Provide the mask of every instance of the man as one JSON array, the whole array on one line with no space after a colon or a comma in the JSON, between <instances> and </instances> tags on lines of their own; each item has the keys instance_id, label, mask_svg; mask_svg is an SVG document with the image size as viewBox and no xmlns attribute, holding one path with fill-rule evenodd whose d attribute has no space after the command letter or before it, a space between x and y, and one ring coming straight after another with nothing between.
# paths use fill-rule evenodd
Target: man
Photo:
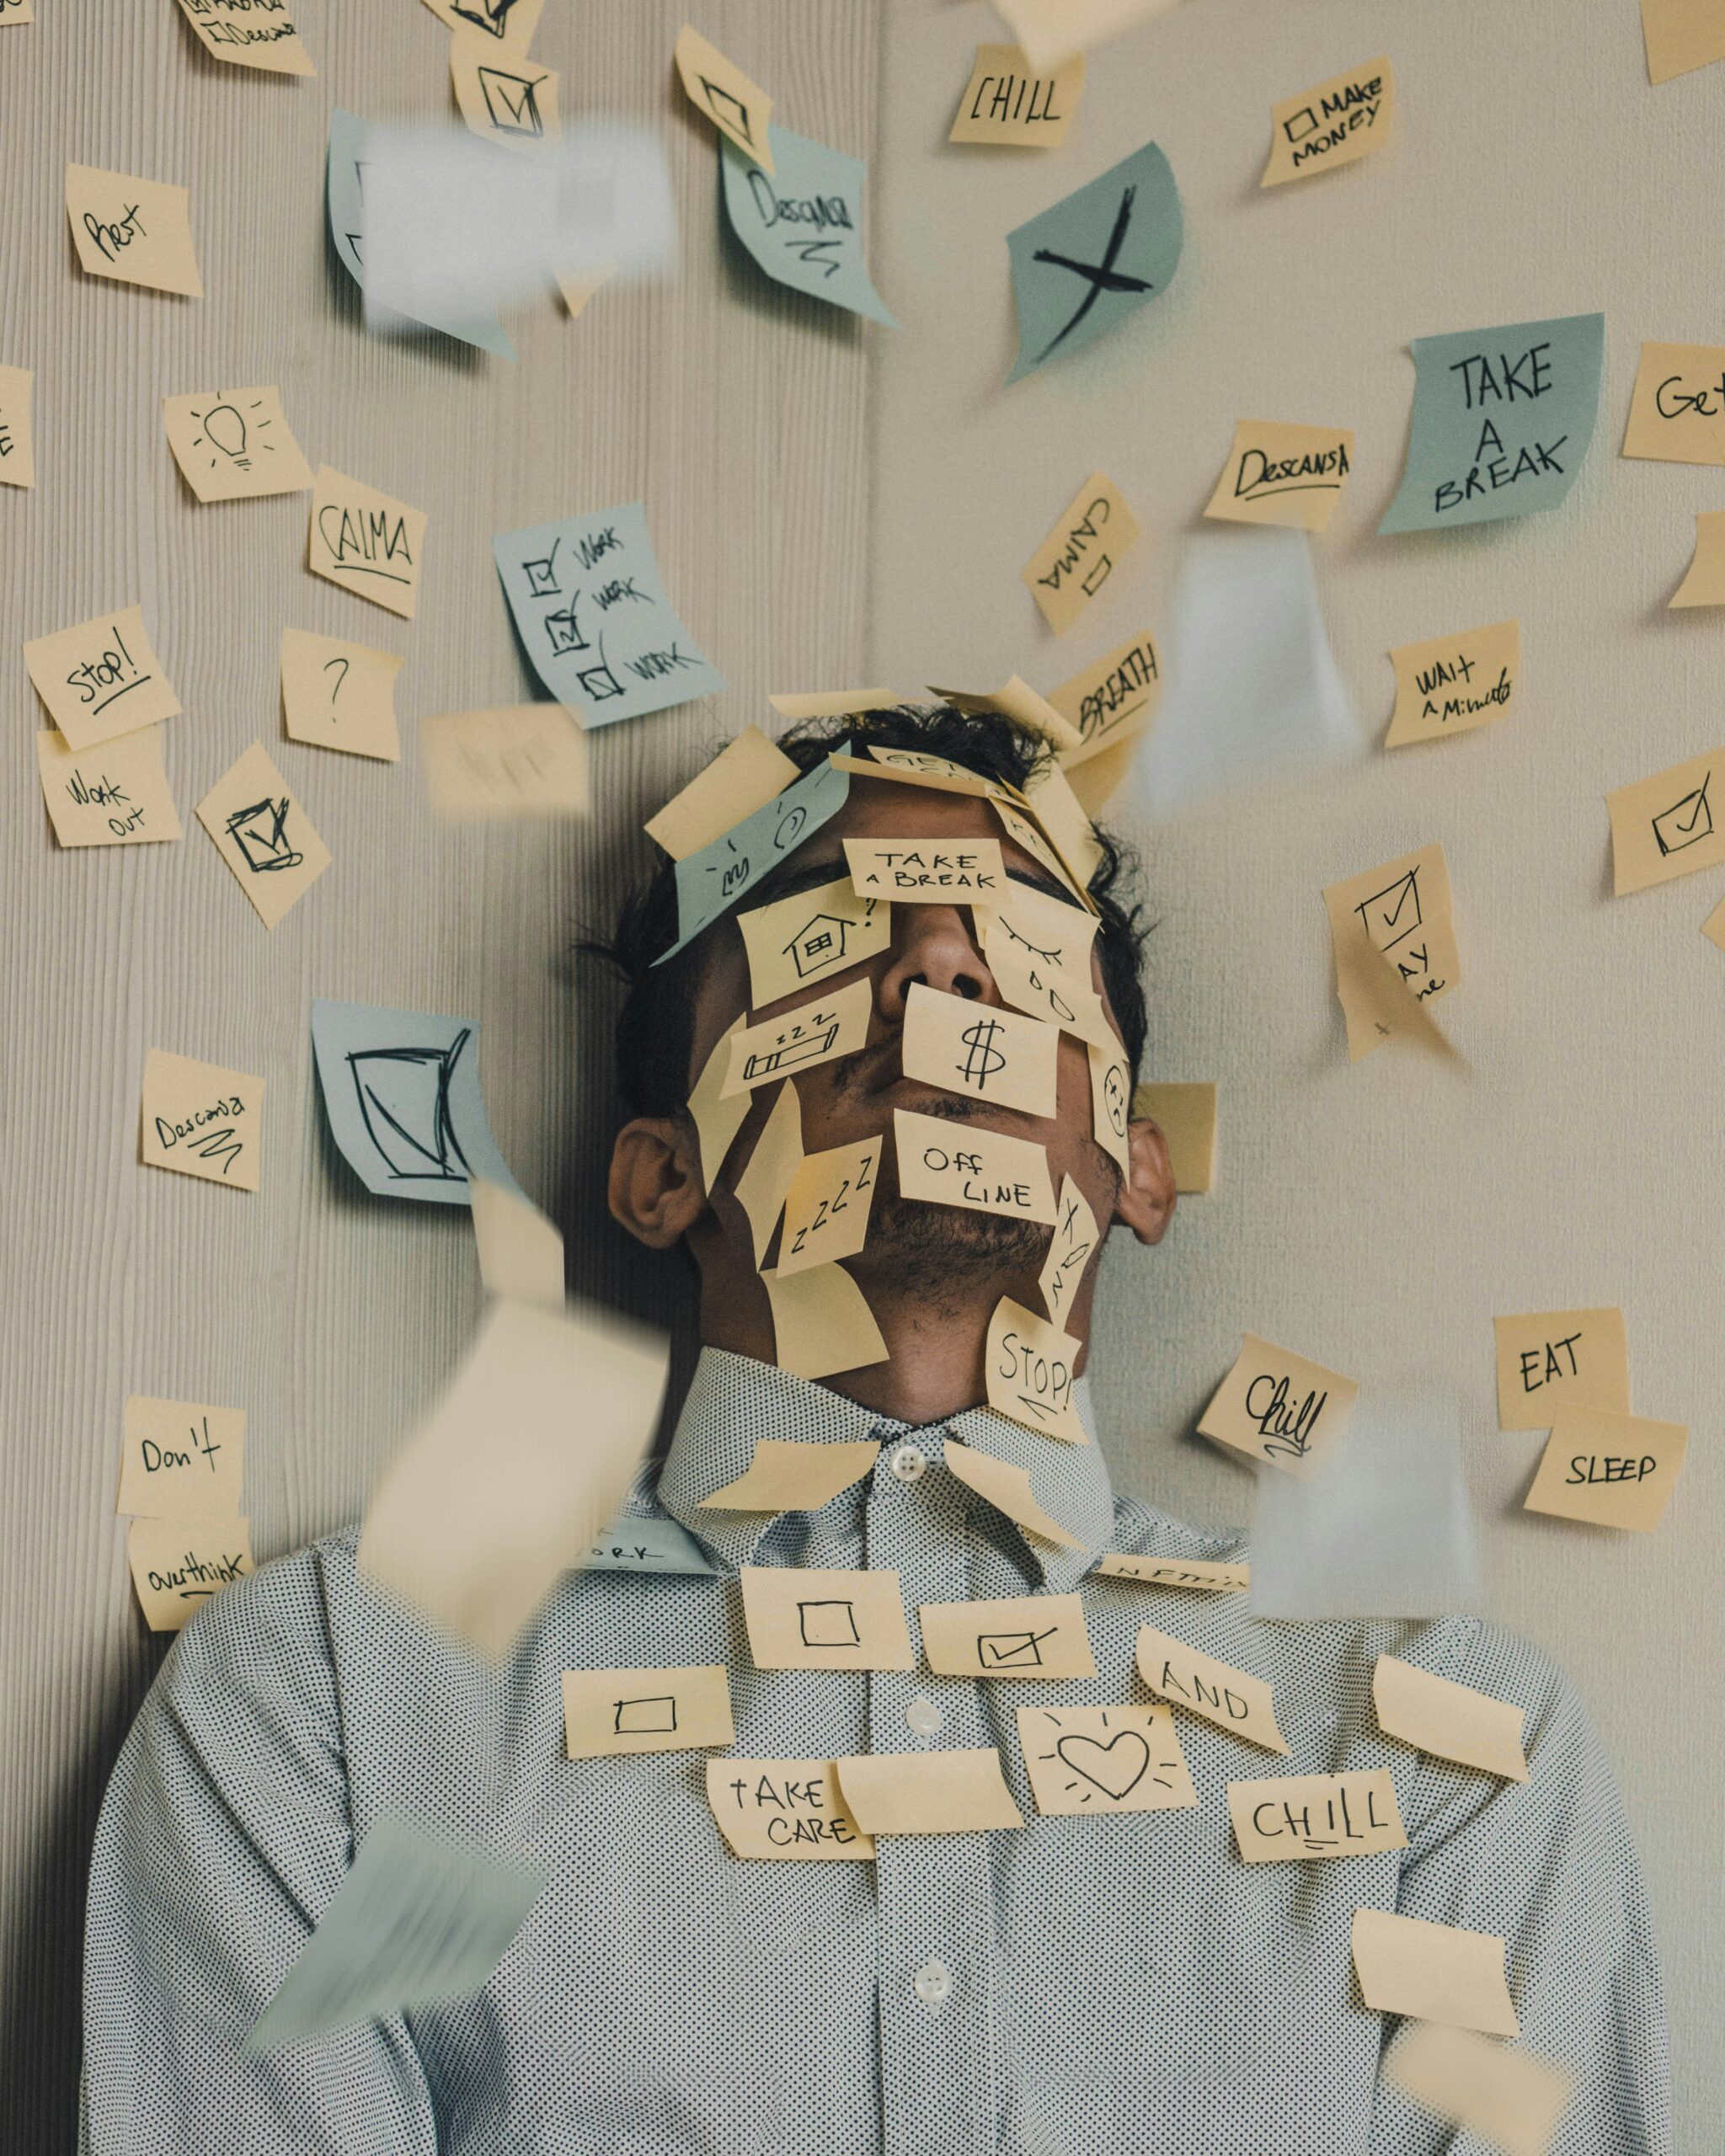
<instances>
[{"instance_id":1,"label":"man","mask_svg":"<svg viewBox=\"0 0 1725 2156\"><path fill-rule=\"evenodd\" d=\"M88 1955L87 2147L97 2156L1434 2156L1463 2140L1379 2075L1391 2022L1364 2006L1349 1965L1354 1912L1386 1910L1503 1939L1522 2049L1562 2065L1575 2085L1555 2148L1570 2156L1664 2156L1670 2146L1658 1979L1637 1870L1610 1778L1573 1694L1540 1655L1477 1622L1254 1624L1242 1598L1097 1572L1109 1550L1199 1568L1243 1554L1112 1490L1101 1445L1059 1440L985 1407L985 1339L1003 1294L1035 1310L1049 1228L904 1195L891 1137L900 1109L1041 1145L1057 1192L1069 1176L1101 1223L1156 1242L1174 1205L1167 1149L1152 1123L1133 1122L1122 1167L1094 1136L1087 1044L1060 1039L1056 1113L1033 1118L903 1075L901 1027L914 988L1006 1008L969 905L895 904L886 946L820 985L870 984L865 1044L794 1075L805 1150L885 1139L866 1243L847 1262L888 1354L815 1384L776 1368L773 1314L738 1186L778 1093L763 1086L709 1190L687 1099L720 1038L751 1010L743 939L729 915L663 968L677 909L669 867L621 925L620 1077L630 1116L615 1145L611 1209L644 1243L693 1255L705 1349L665 1460L638 1481L620 1545L681 1548L700 1571L569 1572L499 1671L436 1635L356 1576L351 1534L265 1568L196 1617L169 1658L115 1774L95 1852ZM562 1672L682 1668L726 1665L739 1760L808 1763L997 1749L1023 1828L878 1836L872 1861L757 1861L733 1855L714 1826L702 1752L565 1758ZM239 2044L334 1894L371 1822L390 1812L541 1865L550 1883L480 1995L254 2058ZM756 1667L739 1594L741 1568L894 1572L913 1633L923 1604L1080 1593L1097 1675L1068 1679ZM1144 1625L1270 1684L1285 1758L1176 1706L1172 1722L1198 1801L1176 1808L1044 1817L1033 1804L1015 1710L1146 1703L1133 1658ZM1344 1860L1242 1864L1229 1833L1231 1780L1389 1769L1408 1844ZM1370 1697L1381 1652L1525 1709L1530 1779L1519 1784L1414 1751L1380 1733ZM953 849L1002 832L987 798L853 776L846 805L743 899L745 910L845 874L844 839L915 839ZM1040 747L1005 721L942 710L870 714L787 743L805 771L841 740L931 752L994 782L1031 782ZM875 1447L860 1481L817 1509L772 1514L702 1508L771 1439ZM1119 857L1102 843L1092 983L1135 1070L1145 1034L1136 916L1119 900ZM1066 1542L1024 1532L953 1470L983 1455L1022 1468ZM1076 905L1044 860L1008 839L1008 875ZM1084 1337L1096 1273L1092 1259L1061 1323Z\"/></svg>"}]
</instances>

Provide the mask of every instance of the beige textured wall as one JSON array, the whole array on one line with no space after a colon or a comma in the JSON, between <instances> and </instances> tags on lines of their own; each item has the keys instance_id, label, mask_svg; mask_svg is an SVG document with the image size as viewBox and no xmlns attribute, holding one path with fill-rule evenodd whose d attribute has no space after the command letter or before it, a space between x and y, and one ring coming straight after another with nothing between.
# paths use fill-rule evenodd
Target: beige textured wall
<instances>
[{"instance_id":1,"label":"beige textured wall","mask_svg":"<svg viewBox=\"0 0 1725 2156\"><path fill-rule=\"evenodd\" d=\"M322 187L330 106L381 119L450 113L446 32L418 0L302 0L297 14L319 74L304 83L220 65L194 51L173 0L41 0L35 26L0 30L0 120L9 152L0 201L0 360L37 370L38 488L0 490L0 672L9 744L0 813L7 1112L0 1129L5 1310L0 1585L0 2148L57 2153L71 2147L83 1870L102 1780L160 1650L140 1629L113 1507L121 1403L128 1390L244 1405L249 1414L247 1489L259 1556L291 1548L355 1515L374 1471L455 1357L478 1300L465 1213L367 1198L328 1152L312 1075L307 1007L315 994L462 1012L482 1021L482 1065L496 1135L528 1192L590 1224L574 1241L578 1284L644 1308L651 1294L596 1211L592 1161L611 1115L604 1026L573 994L566 947L650 850L636 829L705 747L761 712L768 689L841 684L861 674L865 574L867 337L817 303L779 295L718 244L714 147L670 85L678 0L551 0L534 51L563 70L563 110L633 114L666 138L683 221L682 275L671 289L606 292L572 325L551 299L519 321L520 366L367 338L347 277L326 255ZM671 592L731 685L725 696L600 734L592 757L598 812L590 826L443 832L424 810L413 734L419 714L529 697L489 552L494 531L642 497ZM60 854L51 843L34 769L38 712L19 641L138 600L186 711L168 725L168 769L188 832L180 846ZM276 382L304 450L430 512L419 621L407 625L305 573L306 497L201 508L182 488L160 430L159 398L217 384ZM853 153L872 154L878 24L867 0L702 0L706 32L772 84L793 123ZM264 1188L253 1198L135 1164L139 1076L152 1045L260 1073L265 1080ZM207 299L191 303L79 276L61 204L68 159L190 185ZM190 811L253 739L263 739L332 848L335 865L275 933L266 933ZM276 646L287 623L405 653L397 697L408 746L397 769L281 740Z\"/></svg>"},{"instance_id":2,"label":"beige textured wall","mask_svg":"<svg viewBox=\"0 0 1725 2156\"><path fill-rule=\"evenodd\" d=\"M1649 89L1635 0L1445 0L1386 9L1363 0L1196 0L1092 57L1079 119L1056 153L948 148L943 140L977 40L1000 35L986 6L895 0L888 17L875 257L906 334L881 348L869 678L992 684L1013 670L1047 689L1146 624L1161 627L1178 558L1242 415L1353 426L1357 471L1316 560L1334 649L1375 742L1389 715L1389 646L1519 614L1528 704L1502 727L1383 757L1322 785L1206 810L1146 839L1155 910L1151 1076L1215 1079L1222 1088L1221 1188L1185 1204L1161 1251L1116 1250L1101 1295L1093 1374L1118 1481L1183 1516L1219 1524L1248 1516L1247 1478L1189 1429L1248 1326L1361 1377L1422 1364L1454 1380L1502 1620L1548 1646L1580 1683L1617 1767L1648 1870L1672 1989L1683 2149L1716 2146L1725 2081L1717 2022L1722 1890L1688 1785L1710 1778L1725 1732L1716 1673L1725 1644L1716 1556L1725 1508L1719 1454L1720 1063L1725 963L1696 929L1722 894L1717 873L1614 902L1602 792L1718 742L1725 622L1663 610L1690 552L1694 510L1725 504L1721 474L1616 456L1640 341L1721 338L1713 242L1725 67ZM1411 336L1595 309L1607 314L1607 376L1594 451L1563 510L1442 536L1373 536L1399 472L1412 391ZM1570 1528L1518 1510L1541 1439L1496 1429L1490 1320L1500 1311L1622 1303L1638 1410L1694 1424L1689 1460L1668 1523L1653 1540ZM1107 339L1003 390L1015 343L1004 233L1151 138L1169 156L1187 210L1186 252L1172 290ZM1332 994L1320 885L1439 838L1454 875L1466 984L1439 1009L1473 1072L1462 1081L1387 1054L1349 1070ZM1400 144L1351 168L1259 195L1272 101L1386 51L1402 101ZM1060 509L1097 465L1119 483L1151 535L1103 615L1055 639L1017 576Z\"/></svg>"}]
</instances>

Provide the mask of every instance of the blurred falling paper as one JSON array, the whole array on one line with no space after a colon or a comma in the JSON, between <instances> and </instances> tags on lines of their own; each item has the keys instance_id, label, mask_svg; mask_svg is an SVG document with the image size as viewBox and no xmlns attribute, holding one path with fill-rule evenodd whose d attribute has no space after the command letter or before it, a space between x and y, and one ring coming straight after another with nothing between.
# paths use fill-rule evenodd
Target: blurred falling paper
<instances>
[{"instance_id":1,"label":"blurred falling paper","mask_svg":"<svg viewBox=\"0 0 1725 2156\"><path fill-rule=\"evenodd\" d=\"M376 2017L470 1997L488 1983L547 1881L539 1868L462 1847L398 1817L384 1815L369 1827L347 1876L244 2042L248 2052L270 2049Z\"/></svg>"},{"instance_id":2,"label":"blurred falling paper","mask_svg":"<svg viewBox=\"0 0 1725 2156\"><path fill-rule=\"evenodd\" d=\"M1353 1417L1320 1466L1306 1477L1259 1472L1251 1559L1250 1608L1259 1619L1301 1620L1338 1618L1424 1618L1477 1611L1483 1600L1481 1572L1461 1460L1459 1408L1455 1396L1439 1379L1410 1379L1363 1388Z\"/></svg>"},{"instance_id":3,"label":"blurred falling paper","mask_svg":"<svg viewBox=\"0 0 1725 2156\"><path fill-rule=\"evenodd\" d=\"M1155 726L1145 739L1135 776L1141 802L1154 814L1168 815L1215 792L1361 759L1366 747L1328 643L1316 596L1306 534L1292 529L1248 528L1230 532L1197 532L1189 539L1167 636L1168 678Z\"/></svg>"},{"instance_id":4,"label":"blurred falling paper","mask_svg":"<svg viewBox=\"0 0 1725 2156\"><path fill-rule=\"evenodd\" d=\"M655 1428L669 1369L665 1338L598 1310L553 1311L513 1301L498 1301L442 1397L382 1475L367 1509L356 1556L360 1569L483 1653L499 1659L564 1571L580 1563L614 1518Z\"/></svg>"},{"instance_id":5,"label":"blurred falling paper","mask_svg":"<svg viewBox=\"0 0 1725 2156\"><path fill-rule=\"evenodd\" d=\"M608 266L623 278L666 275L673 266L676 232L670 180L661 147L644 131L614 123L583 121L566 127L560 139L531 158L512 154L459 128L370 129L364 146L362 241L368 328L393 329L393 315L441 324L492 314L498 307L542 292L555 278L590 275Z\"/></svg>"}]
</instances>

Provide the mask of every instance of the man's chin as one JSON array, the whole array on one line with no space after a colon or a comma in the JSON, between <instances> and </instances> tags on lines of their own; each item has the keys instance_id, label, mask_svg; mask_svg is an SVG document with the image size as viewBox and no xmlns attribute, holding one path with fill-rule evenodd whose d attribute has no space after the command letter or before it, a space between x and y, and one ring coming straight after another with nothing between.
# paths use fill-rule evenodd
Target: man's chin
<instances>
[{"instance_id":1,"label":"man's chin","mask_svg":"<svg viewBox=\"0 0 1725 2156\"><path fill-rule=\"evenodd\" d=\"M865 1251L846 1262L866 1294L876 1288L925 1297L937 1308L969 1301L980 1288L1006 1293L1016 1279L1038 1273L1047 1254L1050 1232L1044 1224L958 1207L911 1200L883 1189L872 1209Z\"/></svg>"}]
</instances>

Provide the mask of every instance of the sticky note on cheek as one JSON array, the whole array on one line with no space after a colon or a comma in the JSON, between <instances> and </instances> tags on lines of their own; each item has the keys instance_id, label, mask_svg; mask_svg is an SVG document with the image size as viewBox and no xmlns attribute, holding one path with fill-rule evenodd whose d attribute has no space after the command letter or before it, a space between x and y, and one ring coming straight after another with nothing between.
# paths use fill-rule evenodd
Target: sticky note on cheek
<instances>
[{"instance_id":1,"label":"sticky note on cheek","mask_svg":"<svg viewBox=\"0 0 1725 2156\"><path fill-rule=\"evenodd\" d=\"M775 1018L740 1032L732 1041L729 1074L724 1091L729 1095L741 1093L861 1049L866 1043L873 999L873 985L866 979L809 1000Z\"/></svg>"},{"instance_id":2,"label":"sticky note on cheek","mask_svg":"<svg viewBox=\"0 0 1725 2156\"><path fill-rule=\"evenodd\" d=\"M1494 1320L1499 1422L1504 1430L1549 1428L1559 1410L1570 1406L1598 1407L1627 1414L1630 1407L1630 1376L1625 1322L1621 1309L1604 1308L1499 1316Z\"/></svg>"}]
</instances>

